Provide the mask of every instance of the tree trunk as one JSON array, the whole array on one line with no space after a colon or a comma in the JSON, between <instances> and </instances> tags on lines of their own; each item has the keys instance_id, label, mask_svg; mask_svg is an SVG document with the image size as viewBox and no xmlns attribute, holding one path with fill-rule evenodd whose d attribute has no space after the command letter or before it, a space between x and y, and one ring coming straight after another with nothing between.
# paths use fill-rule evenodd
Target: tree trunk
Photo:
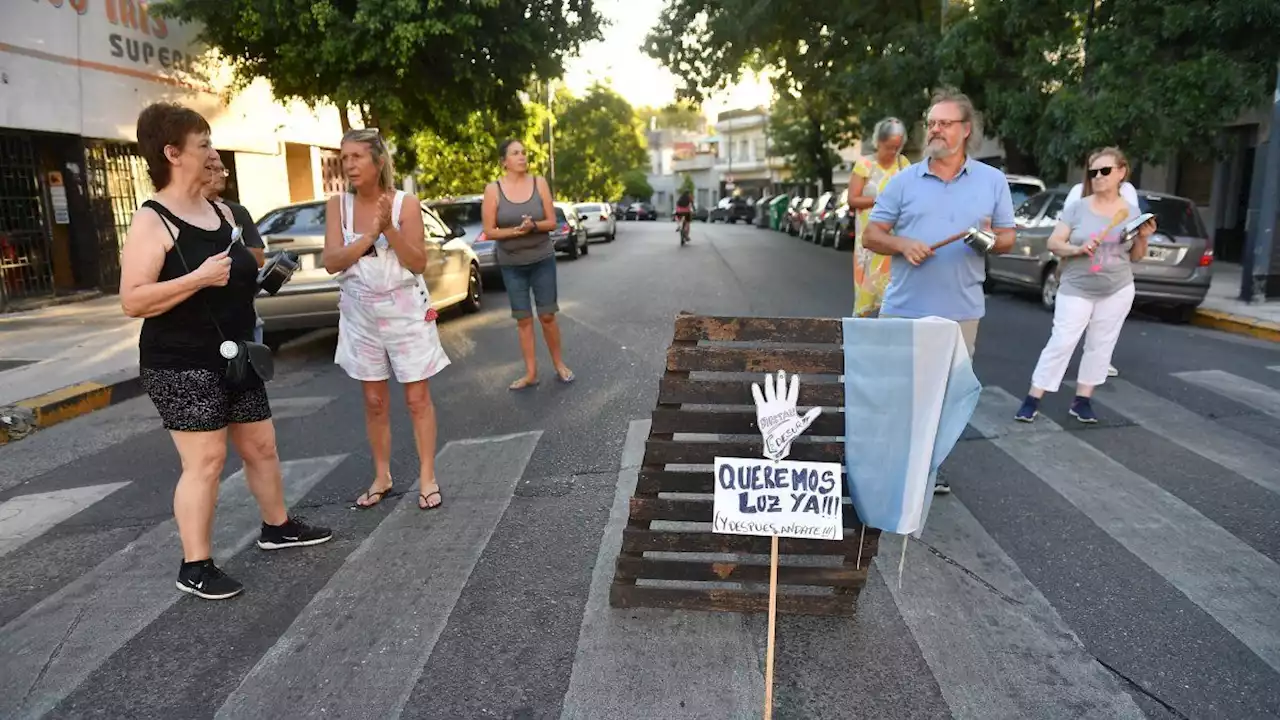
<instances>
[{"instance_id":1,"label":"tree trunk","mask_svg":"<svg viewBox=\"0 0 1280 720\"><path fill-rule=\"evenodd\" d=\"M344 135L351 130L351 128L348 105L344 102L338 102L338 110L341 129Z\"/></svg>"},{"instance_id":2,"label":"tree trunk","mask_svg":"<svg viewBox=\"0 0 1280 720\"><path fill-rule=\"evenodd\" d=\"M1005 162L1005 171L1010 174L1028 175L1039 177L1040 171L1037 160L1034 155L1023 150L1016 141L1006 138L1002 138L1006 157Z\"/></svg>"}]
</instances>

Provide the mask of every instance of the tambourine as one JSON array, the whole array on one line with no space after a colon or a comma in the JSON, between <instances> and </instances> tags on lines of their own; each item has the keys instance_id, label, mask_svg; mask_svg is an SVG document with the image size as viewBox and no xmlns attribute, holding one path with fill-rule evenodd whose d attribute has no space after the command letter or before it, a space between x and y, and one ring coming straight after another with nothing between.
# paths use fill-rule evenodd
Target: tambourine
<instances>
[{"instance_id":1,"label":"tambourine","mask_svg":"<svg viewBox=\"0 0 1280 720\"><path fill-rule=\"evenodd\" d=\"M290 279L299 266L298 256L283 250L270 259L261 269L258 275L258 285L260 289L274 296Z\"/></svg>"},{"instance_id":2,"label":"tambourine","mask_svg":"<svg viewBox=\"0 0 1280 720\"><path fill-rule=\"evenodd\" d=\"M1121 235L1121 242L1128 242L1134 240L1138 237L1138 231L1145 223L1155 218L1154 213L1142 213L1142 214L1126 223L1123 227Z\"/></svg>"}]
</instances>

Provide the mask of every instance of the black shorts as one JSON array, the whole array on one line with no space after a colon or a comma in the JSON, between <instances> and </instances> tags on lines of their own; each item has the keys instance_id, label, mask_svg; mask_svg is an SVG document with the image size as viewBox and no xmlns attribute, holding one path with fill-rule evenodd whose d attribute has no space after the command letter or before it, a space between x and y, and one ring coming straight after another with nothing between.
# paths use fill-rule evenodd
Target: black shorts
<instances>
[{"instance_id":1,"label":"black shorts","mask_svg":"<svg viewBox=\"0 0 1280 720\"><path fill-rule=\"evenodd\" d=\"M221 430L229 425L257 422L271 418L271 410L265 388L261 383L244 391L232 392L225 387L223 373L201 369L177 370L141 368L139 381L155 406L167 430L187 432L205 432Z\"/></svg>"}]
</instances>

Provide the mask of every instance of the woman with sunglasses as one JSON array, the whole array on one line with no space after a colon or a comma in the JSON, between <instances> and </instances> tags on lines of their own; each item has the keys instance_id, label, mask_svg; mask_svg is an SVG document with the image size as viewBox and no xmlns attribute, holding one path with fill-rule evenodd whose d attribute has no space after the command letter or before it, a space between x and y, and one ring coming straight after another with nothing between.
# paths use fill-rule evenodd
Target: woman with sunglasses
<instances>
[{"instance_id":1,"label":"woman with sunglasses","mask_svg":"<svg viewBox=\"0 0 1280 720\"><path fill-rule=\"evenodd\" d=\"M1090 401L1095 387L1106 382L1112 353L1134 299L1135 291L1131 264L1145 256L1149 237L1155 231L1155 220L1142 224L1134 240L1125 241L1123 227L1140 214L1139 208L1120 195L1120 187L1127 177L1128 163L1122 151L1111 146L1091 153L1080 200L1065 207L1048 242L1049 250L1060 258L1062 275L1056 302L1052 332L1033 373L1030 390L1014 418L1021 422L1034 422L1044 393L1057 391L1081 335L1088 331L1077 377L1077 391L1069 413L1083 423L1098 422Z\"/></svg>"}]
</instances>

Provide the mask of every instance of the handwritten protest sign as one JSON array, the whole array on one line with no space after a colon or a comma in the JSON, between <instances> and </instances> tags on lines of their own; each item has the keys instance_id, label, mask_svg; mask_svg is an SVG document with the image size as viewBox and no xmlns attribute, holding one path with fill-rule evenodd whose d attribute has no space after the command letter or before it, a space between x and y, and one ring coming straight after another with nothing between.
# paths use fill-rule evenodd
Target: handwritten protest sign
<instances>
[{"instance_id":1,"label":"handwritten protest sign","mask_svg":"<svg viewBox=\"0 0 1280 720\"><path fill-rule=\"evenodd\" d=\"M843 540L841 464L718 457L715 461L715 482L713 529L716 533L832 540Z\"/></svg>"},{"instance_id":2,"label":"handwritten protest sign","mask_svg":"<svg viewBox=\"0 0 1280 720\"><path fill-rule=\"evenodd\" d=\"M765 720L772 720L778 575L779 537L843 541L842 464L787 461L792 444L820 416L821 408L813 408L803 415L798 412L799 378L794 375L788 384L786 371L765 376L764 389L753 383L751 388L756 407L757 426L763 438L762 458L716 457L714 466L713 531L717 533L771 537L768 634L766 643Z\"/></svg>"}]
</instances>

